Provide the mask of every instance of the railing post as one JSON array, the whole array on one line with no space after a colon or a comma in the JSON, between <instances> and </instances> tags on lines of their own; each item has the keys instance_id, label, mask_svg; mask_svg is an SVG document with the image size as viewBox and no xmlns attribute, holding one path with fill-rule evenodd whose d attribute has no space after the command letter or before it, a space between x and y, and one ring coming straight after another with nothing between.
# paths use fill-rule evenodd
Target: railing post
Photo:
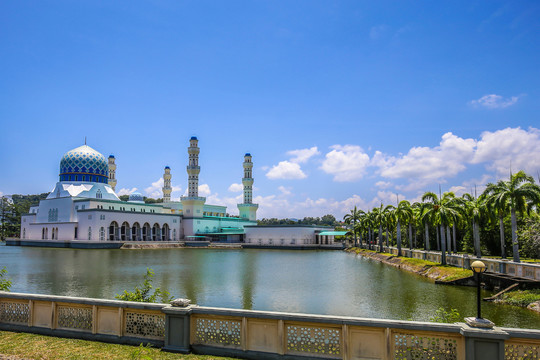
<instances>
[{"instance_id":1,"label":"railing post","mask_svg":"<svg viewBox=\"0 0 540 360\"><path fill-rule=\"evenodd\" d=\"M508 333L500 328L494 327L491 329L475 328L463 323L460 333L465 337L465 352L467 360L504 360L505 356L504 341L510 337Z\"/></svg>"},{"instance_id":2,"label":"railing post","mask_svg":"<svg viewBox=\"0 0 540 360\"><path fill-rule=\"evenodd\" d=\"M192 309L191 305L183 307L175 306L167 306L161 309L165 316L165 338L163 350L172 352L183 353L190 353L190 325Z\"/></svg>"}]
</instances>

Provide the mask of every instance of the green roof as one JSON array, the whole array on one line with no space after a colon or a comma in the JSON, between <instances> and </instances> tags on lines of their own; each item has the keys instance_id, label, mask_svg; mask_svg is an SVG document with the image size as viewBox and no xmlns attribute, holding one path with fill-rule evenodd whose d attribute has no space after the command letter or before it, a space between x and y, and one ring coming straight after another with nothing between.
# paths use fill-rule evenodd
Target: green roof
<instances>
[{"instance_id":1,"label":"green roof","mask_svg":"<svg viewBox=\"0 0 540 360\"><path fill-rule=\"evenodd\" d=\"M333 236L343 236L347 234L349 232L345 231L324 231L320 233L315 235Z\"/></svg>"}]
</instances>

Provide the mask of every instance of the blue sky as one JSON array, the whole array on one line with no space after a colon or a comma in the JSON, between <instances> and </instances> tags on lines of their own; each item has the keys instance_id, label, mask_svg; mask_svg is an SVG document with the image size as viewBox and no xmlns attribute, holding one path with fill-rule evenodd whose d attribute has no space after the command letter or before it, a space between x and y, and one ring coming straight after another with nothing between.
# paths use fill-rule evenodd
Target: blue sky
<instances>
[{"instance_id":1,"label":"blue sky","mask_svg":"<svg viewBox=\"0 0 540 360\"><path fill-rule=\"evenodd\" d=\"M0 3L0 190L1 194L50 192L57 180L59 161L65 152L82 144L86 135L89 145L106 155L116 155L118 192L139 191L146 195L158 196L164 165L171 166L176 198L184 193L187 183L187 149L189 136L198 136L201 149L201 192L211 203L228 205L235 214L244 152L253 153L255 185L254 200L260 203L259 217L343 216L355 204L365 209L404 198L415 201L424 191L451 190L461 193L508 175L509 170L524 169L536 176L540 169L540 4L536 1L197 1L114 2L98 1L16 1Z\"/></svg>"}]
</instances>

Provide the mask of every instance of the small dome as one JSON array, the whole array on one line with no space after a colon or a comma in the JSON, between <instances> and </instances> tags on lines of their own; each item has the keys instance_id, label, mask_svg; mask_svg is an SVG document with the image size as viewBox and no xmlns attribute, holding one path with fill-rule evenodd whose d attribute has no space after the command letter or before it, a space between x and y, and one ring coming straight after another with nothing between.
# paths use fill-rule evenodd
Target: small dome
<instances>
[{"instance_id":1,"label":"small dome","mask_svg":"<svg viewBox=\"0 0 540 360\"><path fill-rule=\"evenodd\" d=\"M251 154L250 153L246 153L245 156L248 157L248 156L251 157Z\"/></svg>"},{"instance_id":2,"label":"small dome","mask_svg":"<svg viewBox=\"0 0 540 360\"><path fill-rule=\"evenodd\" d=\"M169 166L165 166L165 169L170 169L170 167Z\"/></svg>"},{"instance_id":3,"label":"small dome","mask_svg":"<svg viewBox=\"0 0 540 360\"><path fill-rule=\"evenodd\" d=\"M133 192L133 193L129 195L129 197L128 201L131 202L144 202L144 198L142 194L137 192Z\"/></svg>"},{"instance_id":4,"label":"small dome","mask_svg":"<svg viewBox=\"0 0 540 360\"><path fill-rule=\"evenodd\" d=\"M60 163L60 181L78 181L91 182L108 183L108 163L105 157L100 153L94 149L86 145L82 145L64 154Z\"/></svg>"},{"instance_id":5,"label":"small dome","mask_svg":"<svg viewBox=\"0 0 540 360\"><path fill-rule=\"evenodd\" d=\"M197 140L197 137L193 136L192 136L190 140Z\"/></svg>"}]
</instances>

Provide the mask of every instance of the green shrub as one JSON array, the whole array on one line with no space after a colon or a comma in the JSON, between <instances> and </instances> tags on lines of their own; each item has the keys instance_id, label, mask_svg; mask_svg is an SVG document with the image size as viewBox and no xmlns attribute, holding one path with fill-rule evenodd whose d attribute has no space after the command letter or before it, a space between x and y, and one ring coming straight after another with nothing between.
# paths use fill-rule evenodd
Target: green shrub
<instances>
[{"instance_id":1,"label":"green shrub","mask_svg":"<svg viewBox=\"0 0 540 360\"><path fill-rule=\"evenodd\" d=\"M154 274L153 270L147 267L147 272L144 278L144 283L140 286L136 286L134 291L130 292L126 290L124 290L123 294L116 294L115 298L120 300L127 301L143 302L156 303L160 298L162 303L166 303L170 302L173 298L168 291L155 288L153 294L150 293L153 288L152 283Z\"/></svg>"},{"instance_id":2,"label":"green shrub","mask_svg":"<svg viewBox=\"0 0 540 360\"><path fill-rule=\"evenodd\" d=\"M12 283L9 279L5 278L7 274L7 271L5 267L0 270L0 291L4 291L9 292L12 285Z\"/></svg>"},{"instance_id":3,"label":"green shrub","mask_svg":"<svg viewBox=\"0 0 540 360\"><path fill-rule=\"evenodd\" d=\"M450 309L450 311L446 311L445 309L441 307L441 308L437 309L434 315L430 319L431 322L446 323L453 323L457 322L461 320L461 316L458 311L457 309Z\"/></svg>"}]
</instances>

